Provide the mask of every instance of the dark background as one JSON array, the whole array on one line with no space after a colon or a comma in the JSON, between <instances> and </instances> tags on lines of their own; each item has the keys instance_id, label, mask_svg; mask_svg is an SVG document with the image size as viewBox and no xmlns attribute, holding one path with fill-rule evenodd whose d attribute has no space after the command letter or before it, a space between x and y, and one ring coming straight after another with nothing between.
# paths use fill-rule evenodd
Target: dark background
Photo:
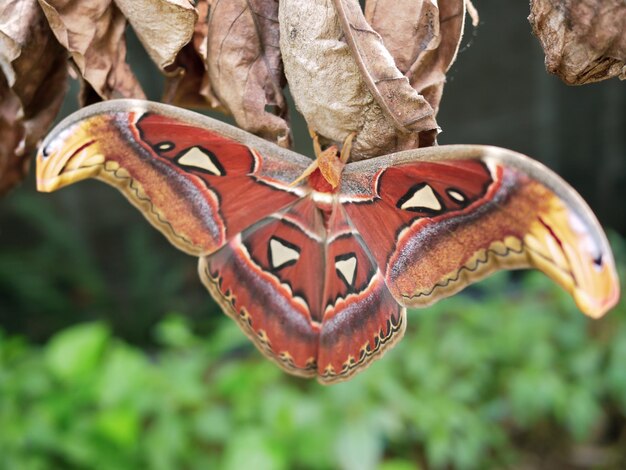
<instances>
[{"instance_id":1,"label":"dark background","mask_svg":"<svg viewBox=\"0 0 626 470\"><path fill-rule=\"evenodd\" d=\"M0 323L10 331L23 332L40 341L64 325L87 319L107 317L121 335L140 343L149 342L148 328L166 311L182 311L209 327L213 318L221 315L197 279L195 260L172 248L118 192L96 181L87 181L52 194L36 194L32 175L0 203ZM475 29L468 23L457 60L450 70L439 114L439 124L444 129L439 138L440 144L473 143L497 145L524 153L544 163L560 174L582 194L607 229L626 234L623 202L626 197L626 95L624 84L617 79L579 87L569 87L545 71L543 53L527 22L528 6L525 2L475 2L480 14L480 25ZM139 77L150 99L159 100L164 80L130 30L128 60ZM312 147L302 118L292 111L297 151L312 156ZM74 82L59 119L75 109L77 87Z\"/></svg>"}]
</instances>

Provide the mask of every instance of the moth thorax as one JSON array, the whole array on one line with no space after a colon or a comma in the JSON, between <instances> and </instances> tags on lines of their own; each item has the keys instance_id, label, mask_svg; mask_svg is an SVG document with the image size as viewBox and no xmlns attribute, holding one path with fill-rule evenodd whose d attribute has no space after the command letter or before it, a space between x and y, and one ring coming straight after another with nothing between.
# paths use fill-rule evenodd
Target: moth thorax
<instances>
[{"instance_id":1,"label":"moth thorax","mask_svg":"<svg viewBox=\"0 0 626 470\"><path fill-rule=\"evenodd\" d=\"M319 193L324 193L331 194L335 192L337 188L334 188L324 176L318 168L309 176L308 181L309 186L315 191Z\"/></svg>"}]
</instances>

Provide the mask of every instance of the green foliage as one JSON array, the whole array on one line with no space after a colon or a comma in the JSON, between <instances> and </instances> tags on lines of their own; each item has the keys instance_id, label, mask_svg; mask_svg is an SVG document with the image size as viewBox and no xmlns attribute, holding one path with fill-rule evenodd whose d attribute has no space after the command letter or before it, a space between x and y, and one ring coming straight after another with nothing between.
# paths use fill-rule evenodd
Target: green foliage
<instances>
[{"instance_id":1,"label":"green foliage","mask_svg":"<svg viewBox=\"0 0 626 470\"><path fill-rule=\"evenodd\" d=\"M159 346L150 354L115 337L103 323L80 324L57 333L42 348L14 336L0 335L0 467L34 469L62 468L239 469L354 469L413 470L429 468L501 468L527 458L528 452L557 451L565 463L576 445L611 445L606 436L607 422L623 422L626 411L626 307L623 303L605 319L597 322L582 317L565 293L537 273L523 277L512 293L510 275L499 274L473 290L471 296L457 296L428 309L410 312L408 334L392 352L349 382L328 387L288 376L258 354L227 317L210 334L198 334L183 315L170 315L156 327L154 335ZM598 467L620 469L626 458L624 448L617 447Z\"/></svg>"},{"instance_id":2,"label":"green foliage","mask_svg":"<svg viewBox=\"0 0 626 470\"><path fill-rule=\"evenodd\" d=\"M81 321L106 319L115 332L135 343L150 343L149 330L169 310L184 308L187 315L193 318L206 318L207 311L218 313L205 290L201 288L193 260L172 248L163 237L146 224L140 214L122 200L115 210L106 211L96 203L90 204L89 199L98 200L95 193L101 188L107 195L108 189L96 182L78 192L73 187L54 195L44 195L25 190L13 192L0 203L0 324L11 331L21 331L38 340L45 339L65 326ZM101 220L83 220L85 211L75 210L80 203L89 206L89 211L108 215ZM75 219L68 222L68 215L74 215ZM101 205L108 206L106 199Z\"/></svg>"}]
</instances>

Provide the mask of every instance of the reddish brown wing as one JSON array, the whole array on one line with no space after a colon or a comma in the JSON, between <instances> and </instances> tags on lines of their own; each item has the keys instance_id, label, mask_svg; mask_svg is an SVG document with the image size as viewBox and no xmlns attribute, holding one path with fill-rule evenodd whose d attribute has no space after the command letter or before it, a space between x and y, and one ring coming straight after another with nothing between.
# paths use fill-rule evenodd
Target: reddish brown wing
<instances>
[{"instance_id":1,"label":"reddish brown wing","mask_svg":"<svg viewBox=\"0 0 626 470\"><path fill-rule=\"evenodd\" d=\"M318 371L321 381L326 382L344 380L370 364L372 360L379 357L403 336L406 325L406 310L396 302L385 284L384 276L361 236L350 223L341 205L335 204L328 223L329 232L326 249L326 269L324 293L324 309L320 337L319 364Z\"/></svg>"},{"instance_id":2,"label":"reddish brown wing","mask_svg":"<svg viewBox=\"0 0 626 470\"><path fill-rule=\"evenodd\" d=\"M323 271L323 227L316 209L305 200L289 209L259 222L243 232L214 255L200 259L199 272L204 284L229 316L236 320L261 351L291 373L303 376L316 376L317 354L320 327L318 315L321 303L321 278Z\"/></svg>"},{"instance_id":3,"label":"reddish brown wing","mask_svg":"<svg viewBox=\"0 0 626 470\"><path fill-rule=\"evenodd\" d=\"M305 376L317 376L321 382L328 383L346 379L366 365L402 336L405 324L405 310L397 304L385 286L384 280L359 236L347 225L341 208L337 205L326 227L321 213L310 198L305 198L286 210L265 219L246 230L214 255L201 258L199 269L203 282L229 316L233 317L264 354L293 374Z\"/></svg>"},{"instance_id":4,"label":"reddish brown wing","mask_svg":"<svg viewBox=\"0 0 626 470\"><path fill-rule=\"evenodd\" d=\"M311 161L305 157L279 148L244 132L205 117L174 108L150 103L124 100L105 103L84 109L61 123L48 137L38 158L38 185L41 190L49 191L89 177L98 178L120 189L175 246L190 254L212 253L234 236L260 219L294 202L304 194L304 189L293 189L288 186Z\"/></svg>"},{"instance_id":5,"label":"reddish brown wing","mask_svg":"<svg viewBox=\"0 0 626 470\"><path fill-rule=\"evenodd\" d=\"M345 168L340 197L346 212L378 263L384 269L386 283L397 301L406 306L426 305L455 292L498 269L535 267L543 271L570 292L583 312L595 317L600 316L615 304L620 293L611 252L603 232L588 207L576 193L551 171L526 157L503 149L478 146L443 146L400 153L375 160L350 164Z\"/></svg>"}]
</instances>

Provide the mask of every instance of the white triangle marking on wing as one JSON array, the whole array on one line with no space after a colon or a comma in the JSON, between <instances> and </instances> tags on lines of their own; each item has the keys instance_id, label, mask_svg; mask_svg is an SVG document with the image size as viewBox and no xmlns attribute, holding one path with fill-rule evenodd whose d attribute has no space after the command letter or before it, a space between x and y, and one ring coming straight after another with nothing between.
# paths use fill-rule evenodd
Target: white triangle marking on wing
<instances>
[{"instance_id":1,"label":"white triangle marking on wing","mask_svg":"<svg viewBox=\"0 0 626 470\"><path fill-rule=\"evenodd\" d=\"M187 151L183 156L179 158L178 163L183 165L196 167L218 176L222 176L222 173L209 156L198 147L194 146Z\"/></svg>"},{"instance_id":2,"label":"white triangle marking on wing","mask_svg":"<svg viewBox=\"0 0 626 470\"><path fill-rule=\"evenodd\" d=\"M272 238L270 241L270 247L271 261L272 268L278 268L283 265L292 261L299 260L300 254L297 250L285 245L278 240Z\"/></svg>"},{"instance_id":3,"label":"white triangle marking on wing","mask_svg":"<svg viewBox=\"0 0 626 470\"><path fill-rule=\"evenodd\" d=\"M357 261L356 257L353 256L344 260L339 260L335 262L335 266L337 270L341 273L350 286L353 286L355 278Z\"/></svg>"},{"instance_id":4,"label":"white triangle marking on wing","mask_svg":"<svg viewBox=\"0 0 626 470\"><path fill-rule=\"evenodd\" d=\"M418 208L424 208L437 211L441 210L442 206L429 185L426 185L414 192L410 199L409 199L402 204L401 209Z\"/></svg>"}]
</instances>

